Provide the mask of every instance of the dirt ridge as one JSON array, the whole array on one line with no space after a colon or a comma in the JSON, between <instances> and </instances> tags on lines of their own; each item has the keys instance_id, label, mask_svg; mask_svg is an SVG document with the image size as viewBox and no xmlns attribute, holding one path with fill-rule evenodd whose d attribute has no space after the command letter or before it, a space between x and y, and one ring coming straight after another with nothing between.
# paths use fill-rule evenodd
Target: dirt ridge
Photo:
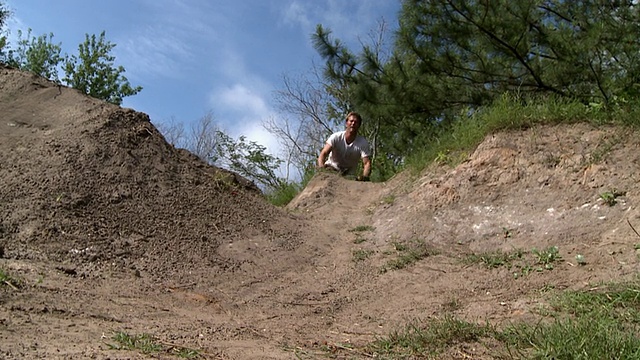
<instances>
[{"instance_id":1,"label":"dirt ridge","mask_svg":"<svg viewBox=\"0 0 640 360\"><path fill-rule=\"evenodd\" d=\"M384 183L357 182L320 172L284 210L268 204L254 185L235 174L208 165L187 152L169 146L146 114L108 104L29 74L5 67L0 68L0 250L0 268L21 281L18 286L0 286L0 357L11 359L118 359L175 358L175 347L197 348L204 359L261 359L322 358L336 343L361 346L416 320L450 314L463 318L500 324L535 318L535 310L546 303L540 288L584 289L599 281L619 280L636 275L639 266L636 245L640 240L629 224L640 228L639 195L640 137L628 129L577 124L535 127L490 135L457 167L435 164L420 174L403 173ZM517 277L508 267L493 269L463 263L466 256L487 251L542 248L557 246L563 259L551 269ZM115 332L151 335L164 345L160 354L113 350L109 345ZM461 344L441 357L491 359L491 349ZM403 255L404 246L426 246L427 256L405 267L389 267ZM607 205L601 195L612 190L620 191L613 206ZM574 256L582 254L588 265L577 266ZM352 350L351 358L366 358L366 354Z\"/></svg>"}]
</instances>

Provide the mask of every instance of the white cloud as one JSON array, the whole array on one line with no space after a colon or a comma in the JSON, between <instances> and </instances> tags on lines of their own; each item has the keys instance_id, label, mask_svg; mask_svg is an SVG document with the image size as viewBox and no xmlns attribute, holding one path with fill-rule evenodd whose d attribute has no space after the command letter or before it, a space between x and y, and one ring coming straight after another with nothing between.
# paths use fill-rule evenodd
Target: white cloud
<instances>
[{"instance_id":1,"label":"white cloud","mask_svg":"<svg viewBox=\"0 0 640 360\"><path fill-rule=\"evenodd\" d=\"M226 25L226 19L217 12L210 10L210 4L205 1L200 2L192 1L175 1L169 2L145 1L141 13L141 20L145 25L142 29L128 32L126 38L117 40L118 46L115 50L120 53L130 72L159 77L180 78L185 76L189 68L200 65L197 59L202 57L201 53L205 47L204 42L209 44L220 41L221 37L216 28L223 29Z\"/></svg>"},{"instance_id":2,"label":"white cloud","mask_svg":"<svg viewBox=\"0 0 640 360\"><path fill-rule=\"evenodd\" d=\"M267 153L277 157L281 157L282 149L281 145L277 138L263 127L263 121L274 115L263 98L245 85L237 83L232 86L224 89L213 95L212 102L216 103L215 108L225 109L225 117L218 119L223 131L236 140L242 135L249 141L255 142L260 145L264 146ZM284 165L278 170L279 176L285 176L286 171Z\"/></svg>"},{"instance_id":3,"label":"white cloud","mask_svg":"<svg viewBox=\"0 0 640 360\"><path fill-rule=\"evenodd\" d=\"M262 127L261 122L245 122L245 128L240 131L246 138L259 144L266 148L266 152L270 154L275 156L279 156L280 146L277 138Z\"/></svg>"},{"instance_id":4,"label":"white cloud","mask_svg":"<svg viewBox=\"0 0 640 360\"><path fill-rule=\"evenodd\" d=\"M212 108L228 119L222 118L223 123L235 123L236 118L248 119L252 122L260 122L270 116L272 111L269 107L267 99L272 88L271 84L249 70L245 64L244 58L238 53L228 48L218 60L219 66L215 68L217 74L213 74L217 80L211 93L209 102Z\"/></svg>"},{"instance_id":5,"label":"white cloud","mask_svg":"<svg viewBox=\"0 0 640 360\"><path fill-rule=\"evenodd\" d=\"M309 17L308 12L304 5L297 1L293 1L287 6L283 12L284 20L285 24L291 24L295 26L300 25L300 27L307 30L311 29L315 26Z\"/></svg>"},{"instance_id":6,"label":"white cloud","mask_svg":"<svg viewBox=\"0 0 640 360\"><path fill-rule=\"evenodd\" d=\"M120 63L127 63L127 71L136 74L140 77L145 77L149 76L156 77L179 78L183 75L182 69L183 65L193 61L194 57L188 43L168 33L159 30L155 25L154 27L149 27L136 36L118 44L115 50L119 55Z\"/></svg>"},{"instance_id":7,"label":"white cloud","mask_svg":"<svg viewBox=\"0 0 640 360\"><path fill-rule=\"evenodd\" d=\"M235 112L246 114L246 116L261 117L268 115L269 111L265 101L260 95L252 91L251 89L244 85L237 83L232 86L232 87L224 89L216 96L215 102Z\"/></svg>"},{"instance_id":8,"label":"white cloud","mask_svg":"<svg viewBox=\"0 0 640 360\"><path fill-rule=\"evenodd\" d=\"M220 116L217 119L224 131L235 138L244 135L248 139L256 142L266 147L269 153L276 155L280 150L277 139L265 130L262 125L263 121L274 115L273 112L269 107L264 97L259 93L245 84L240 83L236 83L231 86L219 89L212 94L210 101L213 107Z\"/></svg>"},{"instance_id":9,"label":"white cloud","mask_svg":"<svg viewBox=\"0 0 640 360\"><path fill-rule=\"evenodd\" d=\"M364 38L364 36L377 28L377 23L382 19L374 13L379 13L376 9L384 8L395 9L398 4L392 4L387 0L370 0L366 1L352 0L340 0L308 1L293 0L282 11L282 21L286 24L300 27L304 33L310 34L314 32L316 24L321 24L332 31L333 35L351 46L359 45L359 40ZM391 21L396 18L397 14L391 12L385 16L385 21Z\"/></svg>"},{"instance_id":10,"label":"white cloud","mask_svg":"<svg viewBox=\"0 0 640 360\"><path fill-rule=\"evenodd\" d=\"M247 71L243 57L239 53L232 49L233 44L224 44L227 46L220 51L221 55L217 60L217 73L227 79L238 79L242 82L246 82L251 75Z\"/></svg>"},{"instance_id":11,"label":"white cloud","mask_svg":"<svg viewBox=\"0 0 640 360\"><path fill-rule=\"evenodd\" d=\"M12 16L9 16L6 24L7 34L0 33L0 35L6 35L9 43L15 45L19 40L18 36L18 32L21 31L23 38L27 35L29 29L27 25L14 13L12 13ZM9 4L9 10L13 12L13 11ZM54 36L54 43L56 43L56 40ZM42 34L33 35L38 36ZM0 29L1 31L6 29Z\"/></svg>"}]
</instances>

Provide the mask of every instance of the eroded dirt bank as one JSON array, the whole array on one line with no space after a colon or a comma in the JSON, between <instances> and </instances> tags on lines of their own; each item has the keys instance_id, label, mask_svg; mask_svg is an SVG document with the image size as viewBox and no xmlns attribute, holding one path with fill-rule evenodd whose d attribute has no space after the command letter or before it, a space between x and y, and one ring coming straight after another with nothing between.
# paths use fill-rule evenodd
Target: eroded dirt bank
<instances>
[{"instance_id":1,"label":"eroded dirt bank","mask_svg":"<svg viewBox=\"0 0 640 360\"><path fill-rule=\"evenodd\" d=\"M582 124L535 128L491 135L458 167L435 166L418 176L403 174L385 183L359 183L320 173L285 210L268 205L254 186L236 175L204 164L189 153L170 147L145 114L95 101L71 90L15 70L1 68L0 81L0 268L20 283L0 286L0 357L11 359L86 359L176 358L175 349L197 349L200 358L244 359L320 358L332 344L365 344L414 320L450 313L463 318L500 324L532 318L545 301L540 289L587 288L596 282L633 276L639 268L635 246L640 240L631 227L640 228L640 215L637 210L640 155L639 137L622 128L595 128ZM562 258L551 270L490 269L463 261L472 253L541 249L556 245ZM113 334L151 334L164 349L153 354L110 349ZM492 358L490 349L460 345L446 353L444 358ZM423 250L419 261L401 267L407 246ZM616 204L608 206L601 195L616 191ZM583 267L575 262L577 253L587 260ZM354 359L367 355L346 351Z\"/></svg>"}]
</instances>

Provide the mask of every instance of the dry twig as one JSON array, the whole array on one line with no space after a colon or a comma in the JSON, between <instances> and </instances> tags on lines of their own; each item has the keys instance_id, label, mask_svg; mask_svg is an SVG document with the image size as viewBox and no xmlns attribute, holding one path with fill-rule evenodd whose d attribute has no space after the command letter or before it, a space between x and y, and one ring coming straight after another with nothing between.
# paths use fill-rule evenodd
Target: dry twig
<instances>
[{"instance_id":1,"label":"dry twig","mask_svg":"<svg viewBox=\"0 0 640 360\"><path fill-rule=\"evenodd\" d=\"M628 218L626 219L628 224L632 229L639 238L640 236L640 235L632 225L630 222Z\"/></svg>"},{"instance_id":2,"label":"dry twig","mask_svg":"<svg viewBox=\"0 0 640 360\"><path fill-rule=\"evenodd\" d=\"M6 280L3 281L3 282L14 290L18 291L17 290L19 289L15 286L10 282Z\"/></svg>"}]
</instances>

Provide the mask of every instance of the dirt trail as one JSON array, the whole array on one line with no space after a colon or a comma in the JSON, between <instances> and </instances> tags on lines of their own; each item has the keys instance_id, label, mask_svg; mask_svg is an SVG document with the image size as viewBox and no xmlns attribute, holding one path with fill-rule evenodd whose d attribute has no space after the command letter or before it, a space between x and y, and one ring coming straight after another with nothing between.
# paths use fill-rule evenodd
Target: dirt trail
<instances>
[{"instance_id":1,"label":"dirt trail","mask_svg":"<svg viewBox=\"0 0 640 360\"><path fill-rule=\"evenodd\" d=\"M535 318L538 307L545 306L545 290L586 289L600 281L619 280L636 275L639 263L635 248L640 239L629 224L640 230L639 193L640 137L624 128L593 128L584 124L539 127L491 135L456 168L435 165L420 175L403 174L385 183L354 182L328 173L318 174L298 197L283 210L269 205L253 185L232 173L206 165L192 155L169 146L146 115L90 99L76 92L12 69L0 68L0 253L0 269L19 282L0 285L0 359L175 359L177 348L199 349L200 359L322 359L332 347L348 358L367 358L366 354L339 344L363 345L419 319L452 315L469 320L502 324ZM520 249L530 261L522 267L489 269L466 261L472 254ZM151 334L164 349L157 354L111 349L114 333ZM474 344L459 344L448 350L441 358L493 358L493 350ZM557 245L561 258L551 269L538 269L531 251ZM617 203L608 207L600 195L618 190ZM588 264L579 267L575 255L582 254Z\"/></svg>"}]
</instances>

